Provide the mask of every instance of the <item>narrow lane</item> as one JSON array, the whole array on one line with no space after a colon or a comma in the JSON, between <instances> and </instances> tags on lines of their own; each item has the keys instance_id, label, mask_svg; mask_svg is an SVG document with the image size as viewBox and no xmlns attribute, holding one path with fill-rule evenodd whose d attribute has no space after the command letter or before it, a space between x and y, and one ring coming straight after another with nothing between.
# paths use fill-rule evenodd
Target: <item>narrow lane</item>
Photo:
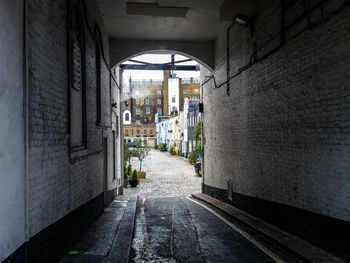
<instances>
[{"instance_id":1,"label":"narrow lane","mask_svg":"<svg viewBox=\"0 0 350 263\"><path fill-rule=\"evenodd\" d=\"M162 262L166 263L179 262L233 262L246 263L250 262L269 263L275 261L247 239L208 210L186 198L192 193L201 192L201 178L196 175L192 166L184 158L177 156L172 156L168 153L152 150L151 155L144 160L142 168L147 174L146 179L141 179L141 183L135 188L127 187L126 196L140 195L137 211L133 242L133 253L132 257L134 262ZM135 158L131 161L134 170L139 168L139 162Z\"/></svg>"},{"instance_id":2,"label":"narrow lane","mask_svg":"<svg viewBox=\"0 0 350 263\"><path fill-rule=\"evenodd\" d=\"M133 244L134 244L135 254L134 262L229 262L246 263L250 262L269 263L275 262L274 260L240 234L206 209L195 203L185 198L151 198L142 202L136 218L136 233Z\"/></svg>"},{"instance_id":3,"label":"narrow lane","mask_svg":"<svg viewBox=\"0 0 350 263\"><path fill-rule=\"evenodd\" d=\"M135 188L130 188L130 185L125 191L125 195L130 196L137 193L142 198L165 197L172 197L189 196L193 193L201 192L201 185L202 179L196 175L193 166L188 163L187 159L179 156L173 156L166 152L161 152L158 150L152 150L150 155L143 161L142 170L146 172L146 179L141 179L141 183ZM139 163L136 158L132 158L131 163L133 169L139 170Z\"/></svg>"}]
</instances>

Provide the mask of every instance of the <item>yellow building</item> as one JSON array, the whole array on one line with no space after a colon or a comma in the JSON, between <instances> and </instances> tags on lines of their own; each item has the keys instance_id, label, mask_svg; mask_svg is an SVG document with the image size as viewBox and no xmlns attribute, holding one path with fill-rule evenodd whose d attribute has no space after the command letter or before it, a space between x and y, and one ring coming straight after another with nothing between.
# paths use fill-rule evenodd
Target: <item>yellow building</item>
<instances>
[{"instance_id":1,"label":"yellow building","mask_svg":"<svg viewBox=\"0 0 350 263\"><path fill-rule=\"evenodd\" d=\"M168 134L169 132L169 141L170 147L173 146L175 146L175 150L177 154L180 149L180 135L181 137L180 128L180 118L179 116L175 116L169 119Z\"/></svg>"}]
</instances>

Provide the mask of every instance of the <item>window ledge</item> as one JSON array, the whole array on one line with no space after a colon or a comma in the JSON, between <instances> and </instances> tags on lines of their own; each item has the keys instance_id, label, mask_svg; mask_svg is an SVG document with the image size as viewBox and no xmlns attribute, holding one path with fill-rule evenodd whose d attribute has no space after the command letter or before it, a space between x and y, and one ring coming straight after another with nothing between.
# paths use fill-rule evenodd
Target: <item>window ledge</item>
<instances>
[{"instance_id":1,"label":"window ledge","mask_svg":"<svg viewBox=\"0 0 350 263\"><path fill-rule=\"evenodd\" d=\"M88 154L88 150L86 146L82 146L78 147L74 147L70 149L70 159L78 158L79 157L86 156Z\"/></svg>"}]
</instances>

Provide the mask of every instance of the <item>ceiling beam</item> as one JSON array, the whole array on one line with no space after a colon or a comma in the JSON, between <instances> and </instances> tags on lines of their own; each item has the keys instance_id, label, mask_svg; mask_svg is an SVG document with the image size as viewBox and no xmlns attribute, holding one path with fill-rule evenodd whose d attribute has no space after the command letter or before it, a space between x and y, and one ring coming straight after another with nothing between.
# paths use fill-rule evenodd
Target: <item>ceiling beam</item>
<instances>
[{"instance_id":1,"label":"ceiling beam","mask_svg":"<svg viewBox=\"0 0 350 263\"><path fill-rule=\"evenodd\" d=\"M161 64L152 64L144 65L126 64L121 64L120 67L121 69L126 70L181 70L192 71L196 71L200 70L199 65L193 65L195 66L187 65L181 65Z\"/></svg>"}]
</instances>

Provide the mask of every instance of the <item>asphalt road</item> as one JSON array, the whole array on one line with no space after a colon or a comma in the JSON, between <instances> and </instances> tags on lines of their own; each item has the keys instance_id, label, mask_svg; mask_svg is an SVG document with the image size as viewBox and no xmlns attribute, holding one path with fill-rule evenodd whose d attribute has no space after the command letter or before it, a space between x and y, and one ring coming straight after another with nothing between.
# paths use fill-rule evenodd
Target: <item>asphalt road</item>
<instances>
[{"instance_id":1,"label":"asphalt road","mask_svg":"<svg viewBox=\"0 0 350 263\"><path fill-rule=\"evenodd\" d=\"M135 235L133 240L134 258L134 262L221 262L240 263L257 262L261 263L276 262L256 246L214 214L196 203L186 198L148 198L140 200L136 217L136 222Z\"/></svg>"}]
</instances>

